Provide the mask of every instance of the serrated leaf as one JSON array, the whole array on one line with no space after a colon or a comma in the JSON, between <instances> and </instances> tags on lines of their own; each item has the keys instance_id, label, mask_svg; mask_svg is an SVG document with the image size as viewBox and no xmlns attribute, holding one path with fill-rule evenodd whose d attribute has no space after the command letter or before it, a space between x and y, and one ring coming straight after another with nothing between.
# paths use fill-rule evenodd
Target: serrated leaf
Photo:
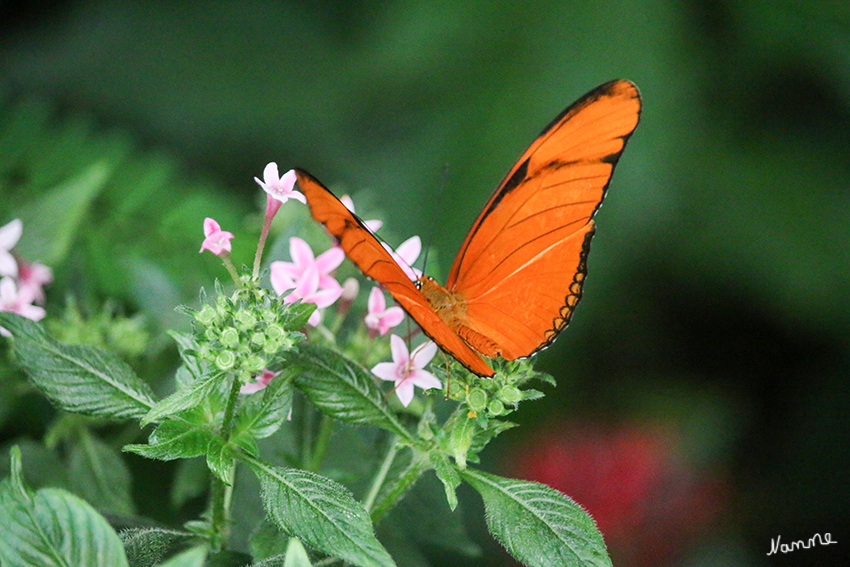
<instances>
[{"instance_id":1,"label":"serrated leaf","mask_svg":"<svg viewBox=\"0 0 850 567\"><path fill-rule=\"evenodd\" d=\"M149 386L139 378L127 364L112 354L94 347L72 345L55 340L46 333L41 325L26 318L8 312L0 312L0 326L5 327L13 336L13 346L19 364L26 372L34 384L50 399L64 410L99 417L115 419L139 419L155 405L153 393Z\"/></svg>"},{"instance_id":2,"label":"serrated leaf","mask_svg":"<svg viewBox=\"0 0 850 567\"><path fill-rule=\"evenodd\" d=\"M123 450L148 458L166 461L177 459L195 457L205 454L213 435L209 427L181 420L166 420L151 433L148 444L133 444L124 446Z\"/></svg>"},{"instance_id":3,"label":"serrated leaf","mask_svg":"<svg viewBox=\"0 0 850 567\"><path fill-rule=\"evenodd\" d=\"M514 558L531 567L592 566L612 566L602 536L590 515L567 496L547 486L533 482L503 478L473 469L467 469L459 474L478 491L484 501L487 525L491 533L507 550Z\"/></svg>"},{"instance_id":4,"label":"serrated leaf","mask_svg":"<svg viewBox=\"0 0 850 567\"><path fill-rule=\"evenodd\" d=\"M48 265L58 265L64 260L92 202L103 187L111 173L112 168L105 160L88 166L83 172L47 193L16 213L27 228L27 237L19 242L18 251L27 258L39 260Z\"/></svg>"},{"instance_id":5,"label":"serrated leaf","mask_svg":"<svg viewBox=\"0 0 850 567\"><path fill-rule=\"evenodd\" d=\"M396 565L392 559L374 535L372 521L363 506L355 500L345 487L325 477L305 471L275 467L252 457L243 457L257 475L261 484L263 502L269 516L281 530L303 541L308 545L329 555L338 557L355 565L363 567L379 566L384 567Z\"/></svg>"},{"instance_id":6,"label":"serrated leaf","mask_svg":"<svg viewBox=\"0 0 850 567\"><path fill-rule=\"evenodd\" d=\"M338 352L328 348L309 343L301 343L297 350L289 353L288 360L299 367L295 377L295 384L322 412L330 416L350 423L375 425L398 435L411 442L412 436L401 424L385 402L382 393L371 376L359 365Z\"/></svg>"},{"instance_id":7,"label":"serrated leaf","mask_svg":"<svg viewBox=\"0 0 850 567\"><path fill-rule=\"evenodd\" d=\"M195 537L192 533L159 528L139 528L125 530L119 533L129 564L133 567L152 567L164 557L176 545Z\"/></svg>"},{"instance_id":8,"label":"serrated leaf","mask_svg":"<svg viewBox=\"0 0 850 567\"><path fill-rule=\"evenodd\" d=\"M233 434L234 442L241 444L240 437L245 436L256 439L266 438L275 433L287 419L292 405L293 387L292 373L286 368L281 374L272 378L267 387L260 393L251 394L245 402L236 421Z\"/></svg>"},{"instance_id":9,"label":"serrated leaf","mask_svg":"<svg viewBox=\"0 0 850 567\"><path fill-rule=\"evenodd\" d=\"M234 464L232 447L219 435L214 435L210 441L207 451L207 465L211 472L217 476L225 485L232 486Z\"/></svg>"},{"instance_id":10,"label":"serrated leaf","mask_svg":"<svg viewBox=\"0 0 850 567\"><path fill-rule=\"evenodd\" d=\"M458 472L445 456L435 452L429 455L431 463L439 480L441 481L445 489L446 497L451 511L455 510L458 504L456 492L457 487L461 484L461 479Z\"/></svg>"},{"instance_id":11,"label":"serrated leaf","mask_svg":"<svg viewBox=\"0 0 850 567\"><path fill-rule=\"evenodd\" d=\"M20 472L19 454L13 454L12 477L0 481L0 531L4 534L0 538L0 564L11 566L20 565L46 567L88 567L92 565L106 565L121 567L128 565L121 540L104 518L82 499L62 489L46 488L32 494L24 487Z\"/></svg>"},{"instance_id":12,"label":"serrated leaf","mask_svg":"<svg viewBox=\"0 0 850 567\"><path fill-rule=\"evenodd\" d=\"M131 478L129 470L120 455L116 450L90 434L87 429L82 428L78 441L70 449L69 478L74 492L85 498L87 502L100 509L127 515L133 514L134 510L131 493Z\"/></svg>"},{"instance_id":13,"label":"serrated leaf","mask_svg":"<svg viewBox=\"0 0 850 567\"><path fill-rule=\"evenodd\" d=\"M166 332L173 338L178 345L179 354L184 364L178 371L182 370L188 373L192 378L197 379L203 375L203 369L202 362L195 356L188 353L192 350L198 347L191 334L178 332L179 331L170 330ZM181 382L178 378L178 388Z\"/></svg>"},{"instance_id":14,"label":"serrated leaf","mask_svg":"<svg viewBox=\"0 0 850 567\"><path fill-rule=\"evenodd\" d=\"M448 447L451 454L461 471L466 468L467 460L467 455L477 428L476 419L465 416L459 416L454 423L449 436L448 443Z\"/></svg>"},{"instance_id":15,"label":"serrated leaf","mask_svg":"<svg viewBox=\"0 0 850 567\"><path fill-rule=\"evenodd\" d=\"M207 402L207 397L220 386L221 381L225 378L222 374L215 373L194 381L180 388L173 394L154 405L141 421L142 426L168 416L174 415L185 410L202 405Z\"/></svg>"}]
</instances>

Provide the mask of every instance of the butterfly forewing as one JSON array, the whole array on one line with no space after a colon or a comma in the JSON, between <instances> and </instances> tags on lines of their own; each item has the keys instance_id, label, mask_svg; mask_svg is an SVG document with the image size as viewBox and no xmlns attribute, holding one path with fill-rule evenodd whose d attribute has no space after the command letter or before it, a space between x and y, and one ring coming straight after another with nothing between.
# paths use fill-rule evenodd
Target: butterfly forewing
<instances>
[{"instance_id":1,"label":"butterfly forewing","mask_svg":"<svg viewBox=\"0 0 850 567\"><path fill-rule=\"evenodd\" d=\"M494 194L472 227L452 267L446 288L460 294L467 304L467 316L476 330L487 335L502 347L502 357L513 358L527 356L549 344L567 323L581 294L586 268L586 259L593 230L592 218L602 201L615 166L639 118L640 100L636 87L628 81L613 81L593 90L563 112L524 153Z\"/></svg>"}]
</instances>

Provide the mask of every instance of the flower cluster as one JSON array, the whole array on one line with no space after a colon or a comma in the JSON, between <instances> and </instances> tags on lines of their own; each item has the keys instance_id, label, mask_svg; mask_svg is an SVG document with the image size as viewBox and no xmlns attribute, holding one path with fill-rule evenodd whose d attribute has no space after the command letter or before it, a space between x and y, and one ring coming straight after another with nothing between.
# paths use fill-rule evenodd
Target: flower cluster
<instances>
[{"instance_id":1,"label":"flower cluster","mask_svg":"<svg viewBox=\"0 0 850 567\"><path fill-rule=\"evenodd\" d=\"M44 302L44 295L43 286L52 282L52 272L48 267L36 262L30 263L15 255L12 250L22 235L23 224L19 219L15 219L4 226L0 228L0 311L12 312L36 321L41 320L45 315L45 309L33 303ZM8 332L0 326L0 335L8 336Z\"/></svg>"},{"instance_id":2,"label":"flower cluster","mask_svg":"<svg viewBox=\"0 0 850 567\"><path fill-rule=\"evenodd\" d=\"M204 305L200 311L190 311L199 326L196 330L198 341L198 357L216 366L219 371L235 373L243 384L252 382L255 375L261 374L269 366L279 362L281 354L292 347L300 334L296 332L306 321L313 306L303 305L291 306L275 297L267 290L255 286L241 289L227 297L220 288L216 301Z\"/></svg>"},{"instance_id":3,"label":"flower cluster","mask_svg":"<svg viewBox=\"0 0 850 567\"><path fill-rule=\"evenodd\" d=\"M349 279L343 287L332 275L346 257L337 242L317 256L305 240L292 236L289 241L290 261L273 261L270 265L270 281L279 299L263 295L269 293L258 288L244 289L240 293L264 304L258 311L234 298L226 298L220 293L215 305L207 305L195 314L195 320L204 327L204 338L200 355L221 370L237 372L243 384L241 393L251 393L263 390L275 374L267 369L271 356L292 346L291 338L286 339L286 333L298 329L281 327L272 307L297 303L301 306L316 305L305 322L314 327L321 324L321 310L343 298L340 314L348 310L359 289L356 280ZM380 379L395 382L394 390L402 404L407 406L412 399L415 386L425 389L442 387L439 379L423 369L436 354L437 348L433 342L422 343L409 354L407 345L400 337L393 335L391 339L392 362L378 364L372 371ZM297 177L293 169L280 176L277 164L273 162L264 167L263 180L254 178L267 194L266 216L255 262L253 282L257 280L259 261L272 220L282 204L291 198L305 204L307 197L294 189ZM387 306L382 288L376 286L370 292L364 321L371 340L403 322L404 312L399 306ZM204 220L204 240L200 251L208 250L221 257L234 279L238 279L229 257L233 234L223 230L213 218ZM412 267L421 252L421 240L416 235L405 241L395 250L384 244L388 251L411 279L417 279L423 272ZM370 220L364 223L373 232L381 228L382 221ZM354 211L354 205L350 197L344 196L342 201L349 210Z\"/></svg>"}]
</instances>

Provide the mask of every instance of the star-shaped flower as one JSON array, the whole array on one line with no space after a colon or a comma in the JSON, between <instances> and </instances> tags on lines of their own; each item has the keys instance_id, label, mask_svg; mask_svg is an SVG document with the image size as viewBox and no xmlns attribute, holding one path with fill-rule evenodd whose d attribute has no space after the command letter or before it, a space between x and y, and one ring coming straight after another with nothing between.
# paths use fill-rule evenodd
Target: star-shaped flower
<instances>
[{"instance_id":1,"label":"star-shaped flower","mask_svg":"<svg viewBox=\"0 0 850 567\"><path fill-rule=\"evenodd\" d=\"M234 238L233 234L227 231L222 231L220 225L214 219L207 217L204 221L203 227L204 229L205 239L199 252L206 250L210 251L214 254L220 256L226 252L230 252L232 248L230 240Z\"/></svg>"},{"instance_id":2,"label":"star-shaped flower","mask_svg":"<svg viewBox=\"0 0 850 567\"><path fill-rule=\"evenodd\" d=\"M321 289L319 286L320 277L317 267L314 265L307 268L307 269L300 279L296 282L294 290L284 298L285 302L290 303L299 299L306 303L314 303L319 308L327 307L334 303L342 294L343 288L337 283L336 288L326 289ZM318 309L311 314L308 323L312 326L317 326L321 320L321 315Z\"/></svg>"},{"instance_id":3,"label":"star-shaped flower","mask_svg":"<svg viewBox=\"0 0 850 567\"><path fill-rule=\"evenodd\" d=\"M393 334L391 338L391 347L393 362L379 363L372 369L372 373L382 380L395 382L395 392L403 406L408 406L413 397L415 386L425 389L442 388L441 382L432 374L423 369L437 353L437 345L431 341L419 345L410 355L403 339Z\"/></svg>"},{"instance_id":4,"label":"star-shaped flower","mask_svg":"<svg viewBox=\"0 0 850 567\"><path fill-rule=\"evenodd\" d=\"M10 251L20 239L22 232L22 221L15 219L0 228L0 277L5 276L17 277L18 273L18 265L16 260Z\"/></svg>"},{"instance_id":5,"label":"star-shaped flower","mask_svg":"<svg viewBox=\"0 0 850 567\"><path fill-rule=\"evenodd\" d=\"M368 298L368 313L364 319L368 328L378 332L382 335L385 335L391 327L397 326L404 318L404 312L400 307L394 306L387 308L384 295L379 287L373 287Z\"/></svg>"},{"instance_id":6,"label":"star-shaped flower","mask_svg":"<svg viewBox=\"0 0 850 567\"><path fill-rule=\"evenodd\" d=\"M311 248L305 241L297 237L291 237L290 242L290 255L293 262L279 261L272 262L270 266L270 276L273 287L277 293L281 294L288 289L293 289L309 268L313 267L319 272L319 289L337 289L341 285L329 274L341 264L345 256L343 251L339 248L333 247L316 257Z\"/></svg>"},{"instance_id":7,"label":"star-shaped flower","mask_svg":"<svg viewBox=\"0 0 850 567\"><path fill-rule=\"evenodd\" d=\"M265 166L263 174L264 179L262 181L256 177L254 179L263 189L269 195L284 204L290 197L306 204L306 197L298 191L293 189L297 179L294 170L290 170L280 176L278 171L278 167L275 162L271 162Z\"/></svg>"},{"instance_id":8,"label":"star-shaped flower","mask_svg":"<svg viewBox=\"0 0 850 567\"><path fill-rule=\"evenodd\" d=\"M41 320L46 314L45 310L41 307L31 304L34 298L32 292L25 288L19 289L12 277L7 276L0 279L0 311L12 312L35 321ZM10 332L0 326L0 335L6 336L10 336Z\"/></svg>"}]
</instances>

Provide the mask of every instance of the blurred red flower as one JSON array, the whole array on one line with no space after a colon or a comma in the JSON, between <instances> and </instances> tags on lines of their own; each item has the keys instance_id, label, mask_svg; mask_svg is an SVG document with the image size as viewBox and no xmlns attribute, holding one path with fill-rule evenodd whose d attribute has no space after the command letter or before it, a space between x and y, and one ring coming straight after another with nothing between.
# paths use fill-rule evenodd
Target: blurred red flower
<instances>
[{"instance_id":1,"label":"blurred red flower","mask_svg":"<svg viewBox=\"0 0 850 567\"><path fill-rule=\"evenodd\" d=\"M512 471L517 477L546 484L568 495L592 515L603 535L615 565L631 567L668 564L680 558L707 529L722 507L726 492L720 477L697 470L683 459L677 438L661 428L627 425L612 427L592 424L550 427L537 436L530 445L521 451Z\"/></svg>"}]
</instances>

